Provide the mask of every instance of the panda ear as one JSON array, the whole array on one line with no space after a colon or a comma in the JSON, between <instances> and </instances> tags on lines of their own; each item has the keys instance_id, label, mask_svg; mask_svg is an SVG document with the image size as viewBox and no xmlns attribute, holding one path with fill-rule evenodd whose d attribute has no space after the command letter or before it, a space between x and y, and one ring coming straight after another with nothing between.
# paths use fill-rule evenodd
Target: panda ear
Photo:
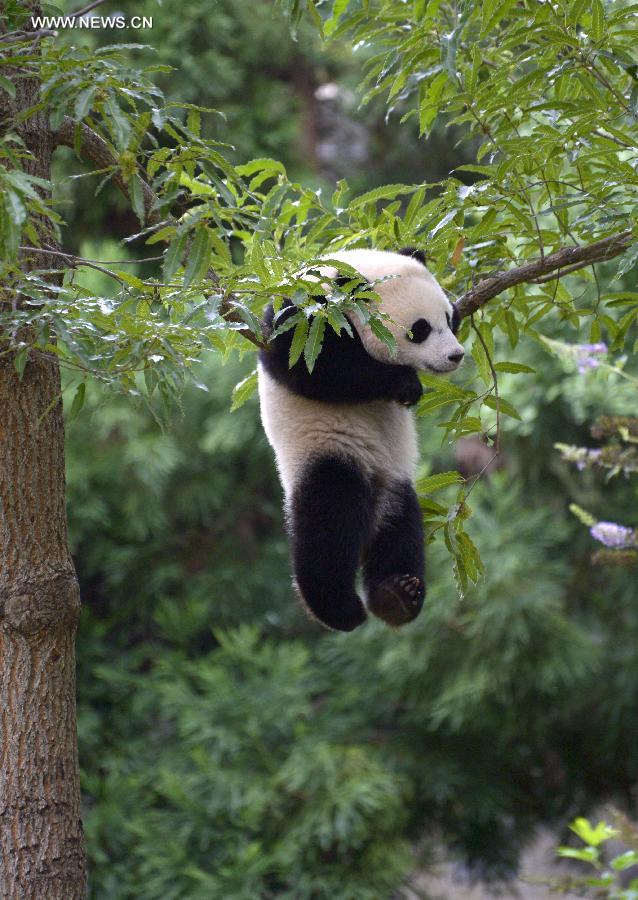
<instances>
[{"instance_id":1,"label":"panda ear","mask_svg":"<svg viewBox=\"0 0 638 900\"><path fill-rule=\"evenodd\" d=\"M452 313L451 328L452 332L456 335L460 326L461 321L461 317L458 308L456 304L452 304Z\"/></svg>"},{"instance_id":2,"label":"panda ear","mask_svg":"<svg viewBox=\"0 0 638 900\"><path fill-rule=\"evenodd\" d=\"M426 266L426 254L424 250L414 247L406 247L401 249L397 252L401 255L407 256L415 259L423 265Z\"/></svg>"}]
</instances>

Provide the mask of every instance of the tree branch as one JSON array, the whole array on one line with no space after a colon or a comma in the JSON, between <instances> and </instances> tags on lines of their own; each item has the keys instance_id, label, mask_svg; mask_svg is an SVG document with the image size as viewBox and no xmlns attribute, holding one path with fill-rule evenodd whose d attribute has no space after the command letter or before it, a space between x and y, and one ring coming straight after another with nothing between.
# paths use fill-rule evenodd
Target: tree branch
<instances>
[{"instance_id":1,"label":"tree branch","mask_svg":"<svg viewBox=\"0 0 638 900\"><path fill-rule=\"evenodd\" d=\"M635 239L629 230L585 246L563 248L545 257L484 279L466 293L457 301L456 306L461 318L471 315L493 298L508 289L522 283L541 283L596 263L605 261L620 255L634 243Z\"/></svg>"},{"instance_id":2,"label":"tree branch","mask_svg":"<svg viewBox=\"0 0 638 900\"><path fill-rule=\"evenodd\" d=\"M80 18L88 13L98 6L102 4L106 0L94 0L92 2L80 9L70 14L70 18Z\"/></svg>"}]
</instances>

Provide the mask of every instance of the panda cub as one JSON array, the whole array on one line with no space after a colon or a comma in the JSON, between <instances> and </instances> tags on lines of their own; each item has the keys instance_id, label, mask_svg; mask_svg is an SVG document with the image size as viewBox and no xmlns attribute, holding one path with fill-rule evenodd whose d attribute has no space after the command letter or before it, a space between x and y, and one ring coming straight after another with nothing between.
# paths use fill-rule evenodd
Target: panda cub
<instances>
[{"instance_id":1,"label":"panda cub","mask_svg":"<svg viewBox=\"0 0 638 900\"><path fill-rule=\"evenodd\" d=\"M458 313L424 264L424 253L408 248L397 253L365 249L348 250L331 254L331 258L348 263L372 284L381 299L381 311L389 315L388 327L396 339L397 353L392 358L388 349L356 315L349 316L353 335L326 327L323 347L310 374L302 357L289 369L289 354L294 328L279 334L259 354L259 394L263 427L274 450L285 497L285 509L296 588L312 616L330 629L349 632L364 622L368 611L394 626L409 622L419 614L425 597L424 542L421 513L413 484L418 460L417 434L411 409L423 394L416 370L442 374L456 370L465 353L455 336L459 323ZM274 317L272 305L266 310L265 325L267 334L297 311L288 300ZM363 599L358 595L355 581L361 568ZM338 272L327 266L321 274L334 279Z\"/></svg>"}]
</instances>

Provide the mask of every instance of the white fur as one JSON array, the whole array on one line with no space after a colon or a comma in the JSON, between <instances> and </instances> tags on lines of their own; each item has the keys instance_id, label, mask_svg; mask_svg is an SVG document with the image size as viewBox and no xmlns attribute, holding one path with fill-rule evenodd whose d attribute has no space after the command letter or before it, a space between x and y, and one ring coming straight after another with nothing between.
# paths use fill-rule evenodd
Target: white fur
<instances>
[{"instance_id":1,"label":"white fur","mask_svg":"<svg viewBox=\"0 0 638 900\"><path fill-rule=\"evenodd\" d=\"M396 480L413 480L418 458L415 424L411 411L395 402L380 400L369 403L347 404L333 404L307 399L294 394L271 378L259 365L259 391L262 421L267 437L275 452L279 474L287 498L289 498L301 472L311 456L323 454L347 454L357 460L367 474L380 480L381 484Z\"/></svg>"},{"instance_id":2,"label":"white fur","mask_svg":"<svg viewBox=\"0 0 638 900\"><path fill-rule=\"evenodd\" d=\"M324 453L346 454L354 458L381 488L391 486L393 482L414 479L418 458L416 431L412 411L393 401L381 400L369 403L333 404L307 399L293 394L274 379L259 365L259 390L262 420L267 437L275 452L279 474L288 501L308 458ZM418 260L393 253L364 249L331 253L330 258L347 262L369 282L386 279L373 285L381 300L381 309L393 319L386 323L395 336L398 353L392 358L386 346L355 316L352 320L369 354L380 361L410 365L423 370L442 372L454 370L459 363L448 360L450 354L462 352L462 347L449 329L446 315L452 316L452 307L436 280ZM426 318L432 327L432 334L421 344L412 343L407 336L408 329L418 318ZM326 267L325 274L333 277L336 270Z\"/></svg>"}]
</instances>

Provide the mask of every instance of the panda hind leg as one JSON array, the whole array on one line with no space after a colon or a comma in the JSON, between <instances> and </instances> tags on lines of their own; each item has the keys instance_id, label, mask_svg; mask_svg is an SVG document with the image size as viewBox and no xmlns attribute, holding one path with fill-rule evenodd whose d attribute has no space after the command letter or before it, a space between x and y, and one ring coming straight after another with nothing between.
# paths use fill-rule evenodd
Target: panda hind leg
<instances>
[{"instance_id":1,"label":"panda hind leg","mask_svg":"<svg viewBox=\"0 0 638 900\"><path fill-rule=\"evenodd\" d=\"M385 510L375 534L367 550L363 568L368 610L391 626L399 626L414 620L421 611L425 596L425 557L422 518L417 496L411 483L403 482L393 486L384 500Z\"/></svg>"},{"instance_id":2,"label":"panda hind leg","mask_svg":"<svg viewBox=\"0 0 638 900\"><path fill-rule=\"evenodd\" d=\"M366 610L355 589L355 579L362 551L370 536L373 520L373 493L369 481L354 460L346 457L325 455L317 458L308 465L293 492L288 512L292 561L297 588L311 615L330 629L350 632L366 620Z\"/></svg>"}]
</instances>

